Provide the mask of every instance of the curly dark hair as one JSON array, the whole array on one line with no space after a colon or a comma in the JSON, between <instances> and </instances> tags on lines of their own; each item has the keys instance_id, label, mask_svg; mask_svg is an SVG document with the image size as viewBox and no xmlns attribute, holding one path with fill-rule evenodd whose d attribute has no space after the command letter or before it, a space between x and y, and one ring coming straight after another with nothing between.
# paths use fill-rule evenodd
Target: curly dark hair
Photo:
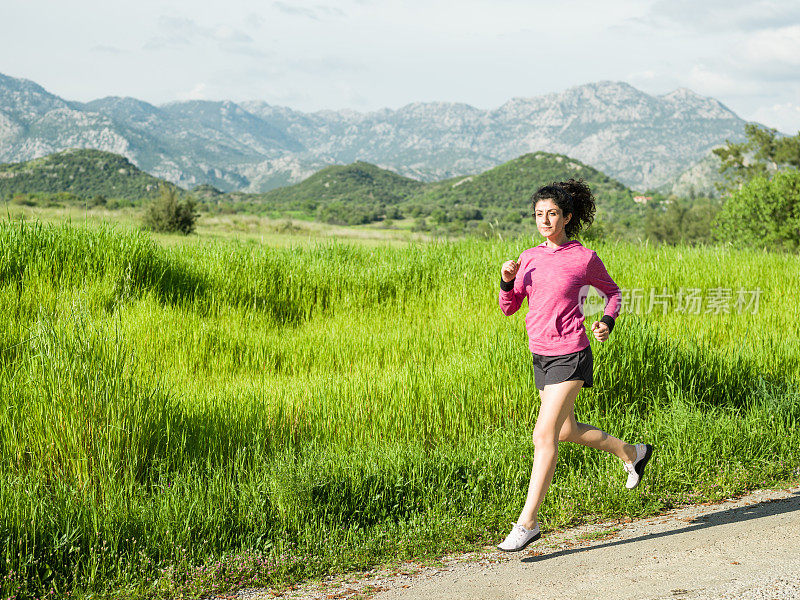
<instances>
[{"instance_id":1,"label":"curly dark hair","mask_svg":"<svg viewBox=\"0 0 800 600\"><path fill-rule=\"evenodd\" d=\"M576 180L572 178L566 181L553 183L539 188L531 197L531 211L535 219L535 208L538 200L551 199L558 206L564 216L572 213L572 217L565 226L565 233L568 238L573 238L583 229L592 224L596 212L595 199L588 185L582 179Z\"/></svg>"}]
</instances>

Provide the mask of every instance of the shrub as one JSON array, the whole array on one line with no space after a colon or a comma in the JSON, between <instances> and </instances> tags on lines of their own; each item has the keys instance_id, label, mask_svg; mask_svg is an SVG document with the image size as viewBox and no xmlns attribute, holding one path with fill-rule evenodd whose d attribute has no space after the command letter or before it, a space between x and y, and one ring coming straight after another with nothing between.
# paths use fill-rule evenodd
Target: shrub
<instances>
[{"instance_id":1,"label":"shrub","mask_svg":"<svg viewBox=\"0 0 800 600\"><path fill-rule=\"evenodd\" d=\"M199 215L196 211L196 201L190 197L179 199L176 190L170 187L162 186L159 192L159 196L147 206L144 217L144 227L156 232L180 232L187 235L195 230L196 222Z\"/></svg>"},{"instance_id":2,"label":"shrub","mask_svg":"<svg viewBox=\"0 0 800 600\"><path fill-rule=\"evenodd\" d=\"M415 219L412 227L412 231L428 231L429 227L426 221L425 217L420 216Z\"/></svg>"},{"instance_id":3,"label":"shrub","mask_svg":"<svg viewBox=\"0 0 800 600\"><path fill-rule=\"evenodd\" d=\"M36 206L36 201L30 195L22 193L18 193L13 195L12 200L15 204L26 206Z\"/></svg>"},{"instance_id":4,"label":"shrub","mask_svg":"<svg viewBox=\"0 0 800 600\"><path fill-rule=\"evenodd\" d=\"M730 195L717 216L716 238L722 241L732 242L759 247L781 247L791 250L800 249L800 171L790 169L776 173L772 180L764 176L756 176Z\"/></svg>"},{"instance_id":5,"label":"shrub","mask_svg":"<svg viewBox=\"0 0 800 600\"><path fill-rule=\"evenodd\" d=\"M399 207L392 205L386 207L385 214L385 218L389 220L394 220L403 218L402 212L400 211Z\"/></svg>"}]
</instances>

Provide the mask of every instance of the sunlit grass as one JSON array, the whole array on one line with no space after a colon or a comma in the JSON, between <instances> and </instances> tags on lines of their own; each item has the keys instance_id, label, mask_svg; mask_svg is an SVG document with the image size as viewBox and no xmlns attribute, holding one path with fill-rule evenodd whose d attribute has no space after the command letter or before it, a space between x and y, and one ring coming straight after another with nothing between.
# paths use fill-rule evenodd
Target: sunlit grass
<instances>
[{"instance_id":1,"label":"sunlit grass","mask_svg":"<svg viewBox=\"0 0 800 600\"><path fill-rule=\"evenodd\" d=\"M432 239L429 234L411 231L411 219L395 220L390 228L379 222L358 226L347 226L333 225L307 219L277 218L245 213L212 213L202 212L197 222L196 231L190 235L157 233L152 236L164 246L188 246L216 241L231 241L276 247L311 246L323 240L336 240L349 241L368 246L398 246ZM19 205L6 202L0 206L0 216L13 220L26 219L31 222L51 223L57 225L68 222L77 226L100 227L109 225L137 229L142 225L142 208L131 208L107 209L103 207L82 207L75 205L56 207Z\"/></svg>"},{"instance_id":2,"label":"sunlit grass","mask_svg":"<svg viewBox=\"0 0 800 600\"><path fill-rule=\"evenodd\" d=\"M0 580L5 597L83 594L175 597L247 585L280 584L338 569L358 568L386 560L470 547L494 539L515 515L524 496L533 450L530 437L538 406L521 312L508 319L497 308L498 265L525 249L525 240L369 246L325 239L286 246L205 238L173 245L126 227L31 224L13 221L0 224L0 444ZM578 417L632 441L649 440L658 450L640 491L628 493L620 464L613 457L570 444L562 444L557 473L541 514L546 529L600 516L648 514L682 501L715 499L790 477L800 464L798 329L786 326L786 315L797 311L798 256L743 249L665 248L616 244L594 246L622 288L760 288L759 312L729 312L622 314L608 343L595 343L595 388L580 393Z\"/></svg>"}]
</instances>

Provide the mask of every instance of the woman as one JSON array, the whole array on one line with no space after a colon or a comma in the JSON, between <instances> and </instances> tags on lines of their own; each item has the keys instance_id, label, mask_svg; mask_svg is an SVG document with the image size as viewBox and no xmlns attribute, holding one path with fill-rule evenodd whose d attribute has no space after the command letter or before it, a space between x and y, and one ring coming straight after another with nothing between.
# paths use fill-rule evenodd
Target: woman
<instances>
[{"instance_id":1,"label":"woman","mask_svg":"<svg viewBox=\"0 0 800 600\"><path fill-rule=\"evenodd\" d=\"M535 449L532 472L525 504L512 530L498 548L504 551L519 551L540 537L537 514L552 479L556 463L559 441L570 441L609 452L620 458L628 474L627 489L638 486L653 449L649 444L628 444L590 425L577 422L574 413L575 400L581 388L592 387L592 353L584 326L583 303L590 285L607 297L603 318L590 325L593 334L600 343L607 340L620 310L621 294L597 254L572 238L586 225L591 224L595 210L594 198L588 186L581 180L569 180L540 188L532 197L532 208L538 230L547 240L540 245L524 251L517 261L510 260L502 265L499 305L505 315L511 315L519 309L523 299L527 297L529 306L526 323L533 363L536 388L540 391L541 405L533 434Z\"/></svg>"}]
</instances>

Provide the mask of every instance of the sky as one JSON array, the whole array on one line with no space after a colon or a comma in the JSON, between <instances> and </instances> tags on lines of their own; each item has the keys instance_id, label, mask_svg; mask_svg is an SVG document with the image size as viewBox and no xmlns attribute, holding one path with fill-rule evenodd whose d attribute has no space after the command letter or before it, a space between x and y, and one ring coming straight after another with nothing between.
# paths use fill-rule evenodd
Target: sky
<instances>
[{"instance_id":1,"label":"sky","mask_svg":"<svg viewBox=\"0 0 800 600\"><path fill-rule=\"evenodd\" d=\"M361 112L431 101L461 102L483 109L498 107L511 98L537 96L600 80L624 81L650 94L665 94L681 86L719 100L742 117L794 135L800 128L800 0L545 0L377 0L224 0L138 0L134 3L111 0L0 0L0 73L32 80L64 99L86 101L107 96L131 96L156 104L189 99L260 101L304 111L350 108Z\"/></svg>"}]
</instances>

